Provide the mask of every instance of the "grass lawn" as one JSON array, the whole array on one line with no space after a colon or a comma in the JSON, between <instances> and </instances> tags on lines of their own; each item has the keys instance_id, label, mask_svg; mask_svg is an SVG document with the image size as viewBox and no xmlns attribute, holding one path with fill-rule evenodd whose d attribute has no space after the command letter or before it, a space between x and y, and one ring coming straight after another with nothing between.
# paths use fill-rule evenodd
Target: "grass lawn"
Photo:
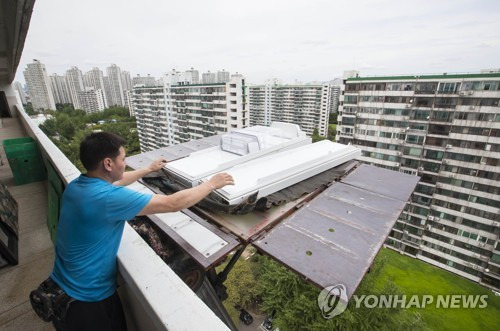
<instances>
[{"instance_id":1,"label":"grass lawn","mask_svg":"<svg viewBox=\"0 0 500 331\"><path fill-rule=\"evenodd\" d=\"M376 287L381 288L388 279L392 279L396 285L400 287L402 292L408 296L413 294L422 295L451 295L455 294L464 295L488 295L487 308L454 308L436 308L435 302L422 309L410 308L421 314L427 325L432 330L455 330L459 329L468 331L477 330L500 330L500 296L495 296L493 292L471 281L416 259L402 255L392 250L383 248L376 259L385 258L386 262L376 282Z\"/></svg>"}]
</instances>

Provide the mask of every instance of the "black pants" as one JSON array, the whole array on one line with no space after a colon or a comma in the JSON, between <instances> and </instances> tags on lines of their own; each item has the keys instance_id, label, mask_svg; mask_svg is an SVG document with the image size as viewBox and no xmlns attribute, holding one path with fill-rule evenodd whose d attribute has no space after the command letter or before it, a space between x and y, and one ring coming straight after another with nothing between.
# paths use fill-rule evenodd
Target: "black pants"
<instances>
[{"instance_id":1,"label":"black pants","mask_svg":"<svg viewBox=\"0 0 500 331\"><path fill-rule=\"evenodd\" d=\"M87 331L85 330L96 331L100 330L107 331L118 331L127 330L125 318L120 298L116 291L113 295L101 301L95 302L89 302L75 301L71 303L64 322L64 325L58 325L54 324L57 330L66 331Z\"/></svg>"}]
</instances>

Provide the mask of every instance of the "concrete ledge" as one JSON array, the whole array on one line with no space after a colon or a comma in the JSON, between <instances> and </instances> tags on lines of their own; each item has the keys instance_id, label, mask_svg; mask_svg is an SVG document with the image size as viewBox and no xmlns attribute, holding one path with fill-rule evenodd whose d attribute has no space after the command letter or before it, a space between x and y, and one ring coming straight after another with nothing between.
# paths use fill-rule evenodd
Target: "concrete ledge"
<instances>
[{"instance_id":1,"label":"concrete ledge","mask_svg":"<svg viewBox=\"0 0 500 331\"><path fill-rule=\"evenodd\" d=\"M147 244L130 226L126 224L120 248L118 253L119 271L124 283L121 291L126 292L129 298L133 294L136 300L130 300L126 303L135 316L136 328L140 330L230 330L196 295L154 252ZM137 318L145 313L149 318Z\"/></svg>"},{"instance_id":2,"label":"concrete ledge","mask_svg":"<svg viewBox=\"0 0 500 331\"><path fill-rule=\"evenodd\" d=\"M19 117L28 135L37 141L42 157L49 160L65 185L66 185L81 174L78 169L59 149L31 119L21 107L17 106Z\"/></svg>"}]
</instances>

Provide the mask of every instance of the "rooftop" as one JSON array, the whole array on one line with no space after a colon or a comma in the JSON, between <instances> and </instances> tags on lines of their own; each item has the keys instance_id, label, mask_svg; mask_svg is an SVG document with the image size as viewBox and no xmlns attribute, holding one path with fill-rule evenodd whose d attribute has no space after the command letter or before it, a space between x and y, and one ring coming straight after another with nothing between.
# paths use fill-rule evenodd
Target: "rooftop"
<instances>
[{"instance_id":1,"label":"rooftop","mask_svg":"<svg viewBox=\"0 0 500 331\"><path fill-rule=\"evenodd\" d=\"M384 76L374 76L356 77L348 78L347 80L348 82L367 81L373 81L396 80L417 80L440 79L461 79L482 78L480 79L489 78L500 78L500 71L495 73L451 73L433 74L411 75L406 75Z\"/></svg>"}]
</instances>

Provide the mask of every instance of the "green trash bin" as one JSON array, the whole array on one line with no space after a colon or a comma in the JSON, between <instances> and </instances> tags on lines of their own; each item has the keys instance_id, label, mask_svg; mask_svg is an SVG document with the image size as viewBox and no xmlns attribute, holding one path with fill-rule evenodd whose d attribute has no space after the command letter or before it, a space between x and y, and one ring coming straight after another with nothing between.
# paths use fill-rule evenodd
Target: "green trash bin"
<instances>
[{"instance_id":1,"label":"green trash bin","mask_svg":"<svg viewBox=\"0 0 500 331\"><path fill-rule=\"evenodd\" d=\"M8 139L3 141L3 146L11 169L13 174L16 185L21 185L33 182L44 180L47 178L46 172L36 143L33 139L29 137L24 138Z\"/></svg>"}]
</instances>

